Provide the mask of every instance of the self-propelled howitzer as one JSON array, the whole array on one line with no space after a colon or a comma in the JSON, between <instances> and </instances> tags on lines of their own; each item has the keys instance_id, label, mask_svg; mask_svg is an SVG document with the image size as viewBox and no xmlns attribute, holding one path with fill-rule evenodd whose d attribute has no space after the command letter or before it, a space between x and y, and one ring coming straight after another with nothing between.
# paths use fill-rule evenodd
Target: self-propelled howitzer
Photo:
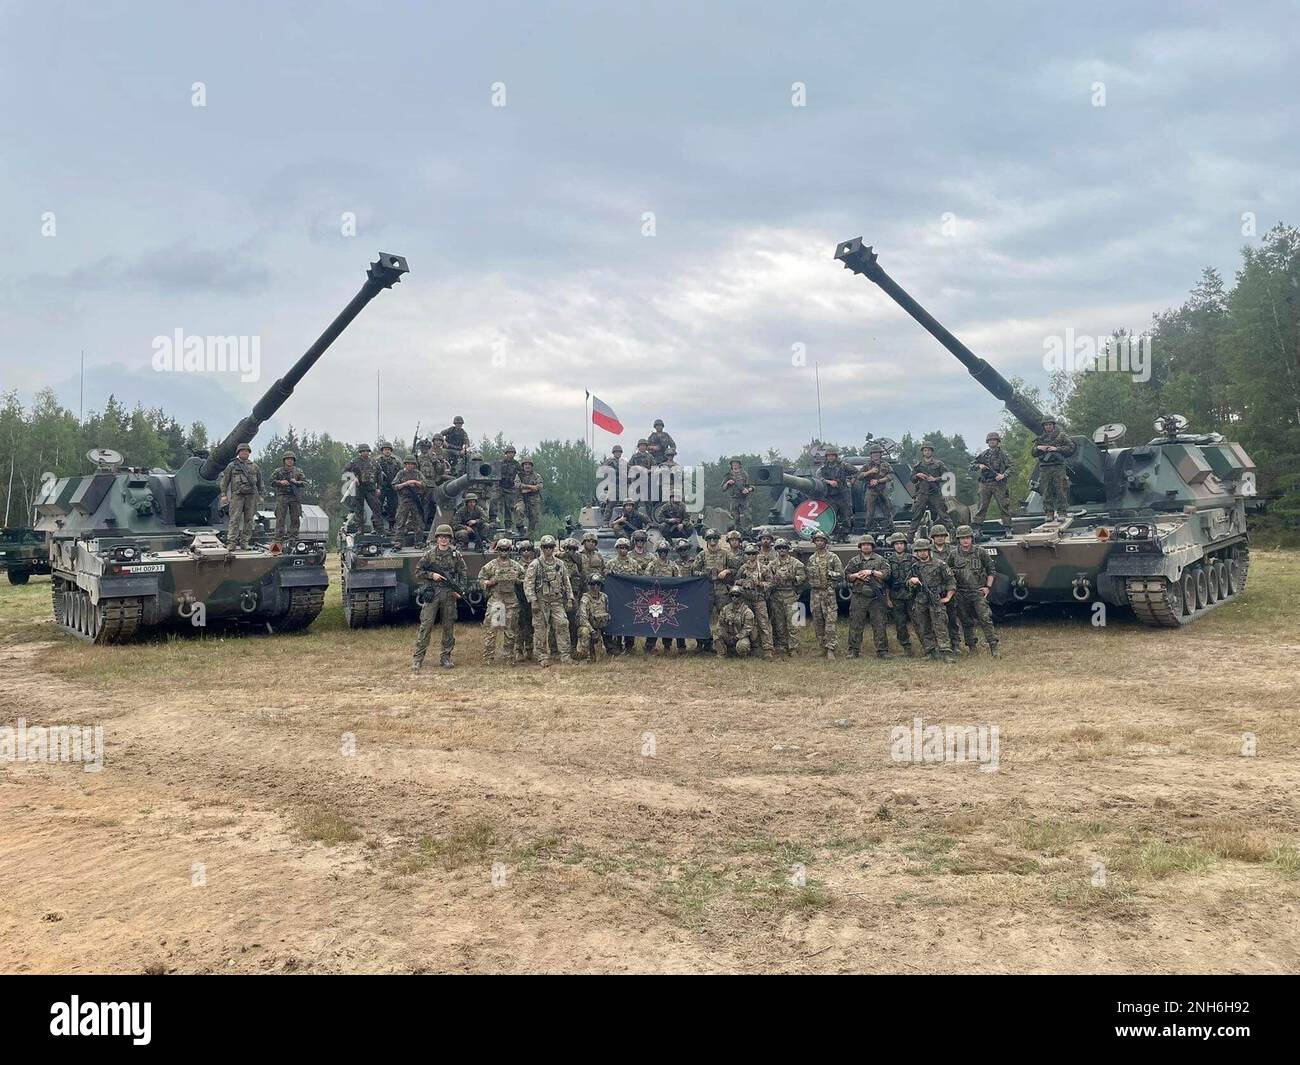
<instances>
[{"instance_id":1,"label":"self-propelled howitzer","mask_svg":"<svg viewBox=\"0 0 1300 1065\"><path fill-rule=\"evenodd\" d=\"M257 402L250 413L210 452L196 451L176 470L129 467L118 453L100 448L87 453L96 470L89 475L50 479L38 500L39 528L49 534L54 619L66 631L92 643L119 643L155 629L176 625L198 627L227 623L260 624L276 632L305 628L320 612L328 580L324 566L328 520L319 506L305 505L298 539L279 548L256 543L249 549L233 549L222 540L223 523L218 509L219 479L241 442L250 441L264 422L286 402L296 385L367 304L409 270L403 257L381 252L358 293L313 344Z\"/></svg>"},{"instance_id":2,"label":"self-propelled howitzer","mask_svg":"<svg viewBox=\"0 0 1300 1065\"><path fill-rule=\"evenodd\" d=\"M982 526L983 548L994 556L998 570L990 601L1005 608L1042 603L1107 604L1131 608L1139 622L1168 626L1181 626L1242 592L1249 567L1245 501L1255 493L1255 465L1243 448L1216 433L1186 434L1186 418L1162 414L1155 426L1158 435L1143 446L1117 447L1127 428L1117 422L1099 427L1090 437L1071 436L1077 448L1067 460L1071 503L1064 521L1045 523L1039 494L1031 490L1022 512ZM879 266L876 253L858 238L840 243L834 256L847 268L872 280L960 361L984 388L1003 402L1010 413L1037 436L1042 430L1043 413L946 329Z\"/></svg>"}]
</instances>

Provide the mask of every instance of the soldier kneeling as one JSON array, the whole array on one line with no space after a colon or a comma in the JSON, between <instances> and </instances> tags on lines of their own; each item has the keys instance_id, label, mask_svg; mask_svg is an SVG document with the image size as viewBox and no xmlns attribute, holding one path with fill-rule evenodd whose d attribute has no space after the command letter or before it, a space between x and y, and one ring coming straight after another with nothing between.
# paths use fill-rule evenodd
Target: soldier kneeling
<instances>
[{"instance_id":1,"label":"soldier kneeling","mask_svg":"<svg viewBox=\"0 0 1300 1065\"><path fill-rule=\"evenodd\" d=\"M588 577L588 589L583 593L578 610L578 634L575 656L582 661L610 655L610 650L605 630L610 620L608 597L603 591L603 577L596 572Z\"/></svg>"},{"instance_id":2,"label":"soldier kneeling","mask_svg":"<svg viewBox=\"0 0 1300 1065\"><path fill-rule=\"evenodd\" d=\"M757 641L757 626L754 612L742 596L743 589L734 585L728 592L728 602L719 610L718 621L719 645L716 651L717 657L748 657Z\"/></svg>"}]
</instances>

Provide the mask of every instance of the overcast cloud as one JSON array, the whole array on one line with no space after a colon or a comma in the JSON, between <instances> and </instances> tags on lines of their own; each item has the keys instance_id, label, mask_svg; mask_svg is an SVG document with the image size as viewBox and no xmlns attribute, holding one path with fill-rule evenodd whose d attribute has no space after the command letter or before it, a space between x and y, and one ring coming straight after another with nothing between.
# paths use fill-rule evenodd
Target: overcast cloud
<instances>
[{"instance_id":1,"label":"overcast cloud","mask_svg":"<svg viewBox=\"0 0 1300 1065\"><path fill-rule=\"evenodd\" d=\"M407 255L413 273L369 308L303 383L278 420L356 440L376 434L375 369L381 369L382 429L406 437L417 419L442 426L460 412L474 435L501 429L520 443L581 434L584 388L601 395L635 435L662 415L689 459L735 450L796 449L818 428L812 365L820 366L825 436L845 440L945 427L975 440L1000 420L1000 406L875 287L832 261L837 241L863 234L888 270L954 332L1003 371L1044 386L1044 337L1144 327L1152 312L1179 303L1207 264L1232 275L1248 211L1261 234L1276 221L1300 222L1296 3L812 4L49 3L0 3L0 235L0 386L30 394L51 385L75 408L78 352L87 353L87 408L101 407L110 388L127 402L159 403L218 432L298 356L358 288L366 264L380 249ZM152 338L175 333L261 336L263 380L179 380L151 369ZM806 85L806 106L792 106L793 83ZM194 82L205 87L206 107L191 106ZM506 106L492 106L492 85L504 83ZM356 236L341 233L344 213L356 215ZM805 346L807 366L792 366L793 345ZM642 236L644 213L655 213L655 236ZM53 212L56 236L41 235L45 213Z\"/></svg>"}]
</instances>

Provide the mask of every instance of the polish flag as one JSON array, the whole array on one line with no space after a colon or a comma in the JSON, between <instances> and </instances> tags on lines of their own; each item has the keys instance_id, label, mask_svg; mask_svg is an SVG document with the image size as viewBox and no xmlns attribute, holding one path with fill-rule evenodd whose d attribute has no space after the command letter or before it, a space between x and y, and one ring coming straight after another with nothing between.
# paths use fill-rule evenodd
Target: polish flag
<instances>
[{"instance_id":1,"label":"polish flag","mask_svg":"<svg viewBox=\"0 0 1300 1065\"><path fill-rule=\"evenodd\" d=\"M614 435L622 435L624 428L613 409L594 395L589 393L592 404L592 422L597 426Z\"/></svg>"}]
</instances>

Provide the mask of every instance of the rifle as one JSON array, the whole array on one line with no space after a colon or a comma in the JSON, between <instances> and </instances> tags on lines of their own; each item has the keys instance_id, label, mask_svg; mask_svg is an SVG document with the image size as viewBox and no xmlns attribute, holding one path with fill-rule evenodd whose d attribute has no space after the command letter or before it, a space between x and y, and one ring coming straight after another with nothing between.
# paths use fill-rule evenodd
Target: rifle
<instances>
[{"instance_id":1,"label":"rifle","mask_svg":"<svg viewBox=\"0 0 1300 1065\"><path fill-rule=\"evenodd\" d=\"M417 454L420 441L419 437L420 425L420 421L418 418L417 420L414 433L411 442L410 449L410 453L414 455Z\"/></svg>"}]
</instances>

